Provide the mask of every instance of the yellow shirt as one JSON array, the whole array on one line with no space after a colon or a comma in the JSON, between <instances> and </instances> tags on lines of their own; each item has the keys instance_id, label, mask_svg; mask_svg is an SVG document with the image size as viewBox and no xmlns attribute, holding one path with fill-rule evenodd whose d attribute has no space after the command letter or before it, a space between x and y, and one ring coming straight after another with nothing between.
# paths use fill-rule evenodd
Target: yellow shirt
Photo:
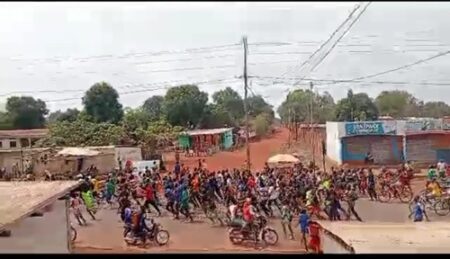
<instances>
[{"instance_id":1,"label":"yellow shirt","mask_svg":"<svg viewBox=\"0 0 450 259\"><path fill-rule=\"evenodd\" d=\"M93 182L93 187L94 185L93 191L98 192L102 191L101 190L101 181L96 180L94 181Z\"/></svg>"},{"instance_id":2,"label":"yellow shirt","mask_svg":"<svg viewBox=\"0 0 450 259\"><path fill-rule=\"evenodd\" d=\"M440 197L442 195L442 191L439 185L440 184L434 183L430 183L428 187L431 191L432 195L437 196L435 197Z\"/></svg>"}]
</instances>

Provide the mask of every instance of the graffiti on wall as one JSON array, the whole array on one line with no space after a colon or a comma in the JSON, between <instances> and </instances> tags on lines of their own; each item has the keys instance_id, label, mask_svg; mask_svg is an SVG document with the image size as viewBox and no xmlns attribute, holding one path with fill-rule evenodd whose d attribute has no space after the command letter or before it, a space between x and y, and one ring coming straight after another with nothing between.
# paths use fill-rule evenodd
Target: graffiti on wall
<instances>
[{"instance_id":1,"label":"graffiti on wall","mask_svg":"<svg viewBox=\"0 0 450 259\"><path fill-rule=\"evenodd\" d=\"M445 130L450 130L450 117L444 117L442 120L442 129Z\"/></svg>"},{"instance_id":2,"label":"graffiti on wall","mask_svg":"<svg viewBox=\"0 0 450 259\"><path fill-rule=\"evenodd\" d=\"M346 136L361 135L392 135L396 134L396 121L368 121L366 122L347 122L345 125L345 130Z\"/></svg>"},{"instance_id":3,"label":"graffiti on wall","mask_svg":"<svg viewBox=\"0 0 450 259\"><path fill-rule=\"evenodd\" d=\"M428 119L423 119L421 120L410 120L406 121L406 123L405 128L406 132L416 132L434 130L439 130L442 128L442 124L440 120Z\"/></svg>"}]
</instances>

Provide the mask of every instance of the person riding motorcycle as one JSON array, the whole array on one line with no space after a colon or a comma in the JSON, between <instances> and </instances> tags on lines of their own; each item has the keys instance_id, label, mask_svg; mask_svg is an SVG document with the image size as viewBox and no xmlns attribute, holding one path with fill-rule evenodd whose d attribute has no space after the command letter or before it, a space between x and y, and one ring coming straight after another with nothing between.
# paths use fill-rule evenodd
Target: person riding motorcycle
<instances>
[{"instance_id":1,"label":"person riding motorcycle","mask_svg":"<svg viewBox=\"0 0 450 259\"><path fill-rule=\"evenodd\" d=\"M140 237L143 243L146 241L146 233L151 233L152 230L151 227L147 226L146 221L146 215L145 211L146 211L144 206L142 206L132 214L131 221L131 225L132 231L135 237Z\"/></svg>"},{"instance_id":2,"label":"person riding motorcycle","mask_svg":"<svg viewBox=\"0 0 450 259\"><path fill-rule=\"evenodd\" d=\"M251 198L247 198L244 203L243 208L243 215L244 223L242 227L242 231L243 229L244 231L247 226L251 231L253 228L253 223L256 214L254 206L253 207Z\"/></svg>"}]
</instances>

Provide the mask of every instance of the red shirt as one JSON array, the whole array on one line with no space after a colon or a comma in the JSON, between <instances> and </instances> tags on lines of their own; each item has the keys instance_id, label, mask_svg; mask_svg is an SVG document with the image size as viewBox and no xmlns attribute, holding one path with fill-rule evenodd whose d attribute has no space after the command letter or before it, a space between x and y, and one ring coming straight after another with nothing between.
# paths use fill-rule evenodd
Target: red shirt
<instances>
[{"instance_id":1,"label":"red shirt","mask_svg":"<svg viewBox=\"0 0 450 259\"><path fill-rule=\"evenodd\" d=\"M256 183L253 177L251 177L248 179L247 186L252 189L256 187Z\"/></svg>"},{"instance_id":2,"label":"red shirt","mask_svg":"<svg viewBox=\"0 0 450 259\"><path fill-rule=\"evenodd\" d=\"M253 220L253 215L251 213L250 208L251 210L251 206L249 203L248 205L244 205L243 210L243 217L245 221L250 222Z\"/></svg>"},{"instance_id":3,"label":"red shirt","mask_svg":"<svg viewBox=\"0 0 450 259\"><path fill-rule=\"evenodd\" d=\"M153 200L154 198L154 194L152 186L149 184L148 184L145 189L145 194L146 200Z\"/></svg>"}]
</instances>

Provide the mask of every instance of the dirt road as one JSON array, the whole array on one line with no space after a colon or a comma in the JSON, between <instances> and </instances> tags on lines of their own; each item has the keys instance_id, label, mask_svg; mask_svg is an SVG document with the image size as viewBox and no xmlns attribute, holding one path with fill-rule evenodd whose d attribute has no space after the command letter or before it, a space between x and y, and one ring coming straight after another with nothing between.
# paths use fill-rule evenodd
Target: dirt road
<instances>
[{"instance_id":1,"label":"dirt road","mask_svg":"<svg viewBox=\"0 0 450 259\"><path fill-rule=\"evenodd\" d=\"M269 157L278 153L283 146L287 142L288 136L288 130L284 128L279 128L279 131L272 135L250 144L251 161L253 170L261 170ZM209 170L220 170L230 168L240 168L245 164L246 158L246 151L245 147L232 152L228 151L220 152L208 157L200 157L200 159L205 159ZM182 154L180 157L182 163L190 167L197 167L199 157L186 157ZM165 158L168 169L172 169L174 164L174 154L166 154Z\"/></svg>"},{"instance_id":2,"label":"dirt road","mask_svg":"<svg viewBox=\"0 0 450 259\"><path fill-rule=\"evenodd\" d=\"M232 245L228 239L227 228L214 225L202 217L197 217L194 223L185 222L182 215L180 220L175 220L167 214L160 217L155 217L155 221L161 224L170 234L170 242L165 246L160 247L153 245L146 249L141 249L133 247L127 247L122 239L123 226L114 210L106 209L98 212L98 221L93 221L89 220L89 226L83 227L77 227L78 235L78 239L75 244L75 251L80 253L98 250L98 252L124 251L144 253L149 252L222 252L262 252L266 253L275 252L303 253L300 247L299 241L285 239L278 219L270 224L276 229L279 234L279 242L278 246L255 250L253 244L246 246L238 246Z\"/></svg>"},{"instance_id":3,"label":"dirt road","mask_svg":"<svg viewBox=\"0 0 450 259\"><path fill-rule=\"evenodd\" d=\"M86 227L78 227L78 234L79 238L75 244L77 253L95 252L102 253L126 252L131 253L145 253L149 252L156 253L162 252L181 253L197 252L220 253L234 253L238 252L259 253L303 253L298 238L299 233L294 218L293 227L298 240L291 241L284 238L279 219L272 220L271 224L276 228L279 235L279 244L275 247L256 250L252 247L233 246L228 239L226 228L212 226L210 222L186 223L165 216L155 219L170 232L171 239L168 245L163 247L153 246L147 249L139 249L127 247L124 243L122 237L122 226L117 215L112 210L105 210L99 212L97 221ZM396 201L389 203L372 202L365 198L360 198L356 204L356 209L364 221L379 222L395 222L400 223L409 221L408 216L409 211L406 204L402 204ZM271 155L277 154L286 142L288 137L287 129L282 129L270 138L251 144L251 152L253 169L262 169L265 162ZM217 170L242 166L245 161L245 149L233 152L222 152L205 158L209 170ZM198 158L186 158L182 156L182 162L195 168ZM440 217L431 214L431 221L450 221L450 217ZM413 189L418 190L423 187L423 180L415 180ZM169 169L173 166L168 163Z\"/></svg>"}]
</instances>

